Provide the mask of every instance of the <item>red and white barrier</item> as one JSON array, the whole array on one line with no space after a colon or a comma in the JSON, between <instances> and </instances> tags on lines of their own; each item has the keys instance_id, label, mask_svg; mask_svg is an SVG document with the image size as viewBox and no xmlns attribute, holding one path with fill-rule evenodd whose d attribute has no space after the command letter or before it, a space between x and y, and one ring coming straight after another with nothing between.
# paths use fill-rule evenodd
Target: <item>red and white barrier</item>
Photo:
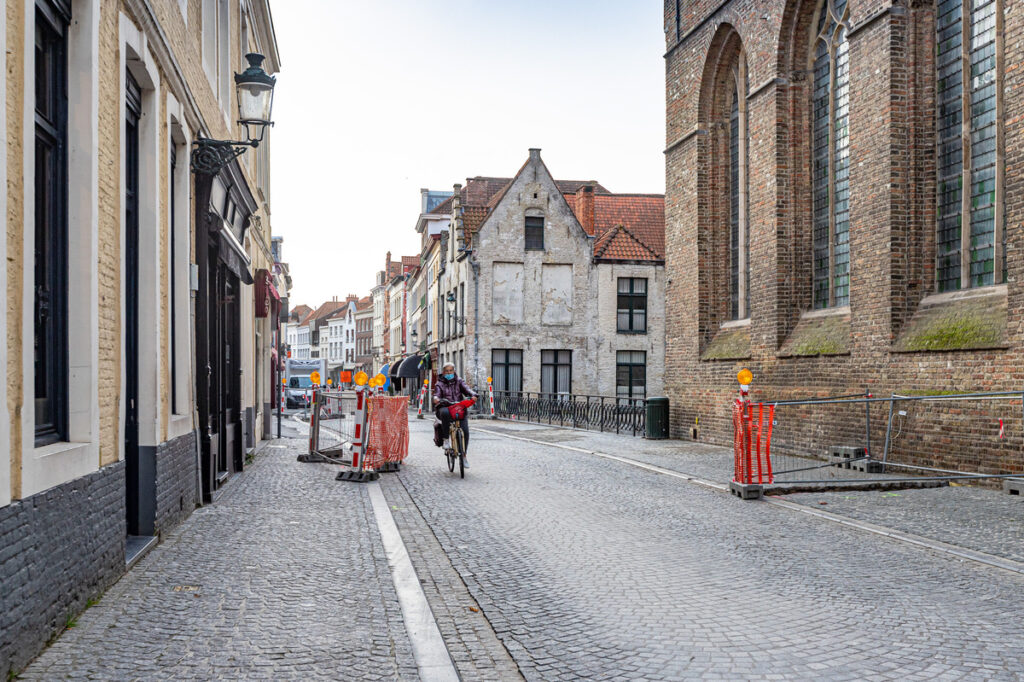
<instances>
[{"instance_id":1,"label":"red and white barrier","mask_svg":"<svg viewBox=\"0 0 1024 682\"><path fill-rule=\"evenodd\" d=\"M417 418L422 418L423 412L423 408L427 390L426 384L421 389L420 394L418 398L418 405Z\"/></svg>"},{"instance_id":2,"label":"red and white barrier","mask_svg":"<svg viewBox=\"0 0 1024 682\"><path fill-rule=\"evenodd\" d=\"M488 380L488 389L489 399L490 415L493 419L495 416L495 405L494 400L493 385L490 378Z\"/></svg>"},{"instance_id":3,"label":"red and white barrier","mask_svg":"<svg viewBox=\"0 0 1024 682\"><path fill-rule=\"evenodd\" d=\"M355 419L352 443L352 462L351 466L355 469L359 469L365 452L365 431L367 420L367 408L366 392L362 386L356 386L356 402Z\"/></svg>"}]
</instances>

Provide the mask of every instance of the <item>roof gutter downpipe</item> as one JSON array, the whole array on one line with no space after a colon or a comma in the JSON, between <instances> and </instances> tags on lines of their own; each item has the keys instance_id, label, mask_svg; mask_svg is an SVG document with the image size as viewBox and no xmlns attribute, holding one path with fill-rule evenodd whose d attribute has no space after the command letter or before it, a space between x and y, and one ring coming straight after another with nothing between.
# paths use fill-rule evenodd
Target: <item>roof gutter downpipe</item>
<instances>
[{"instance_id":1,"label":"roof gutter downpipe","mask_svg":"<svg viewBox=\"0 0 1024 682\"><path fill-rule=\"evenodd\" d=\"M473 339L474 347L473 351L474 381L478 388L481 384L481 368L479 362L479 323L478 319L479 301L479 264L476 259L475 250L470 250L470 255L469 262L473 273L474 305L474 324Z\"/></svg>"}]
</instances>

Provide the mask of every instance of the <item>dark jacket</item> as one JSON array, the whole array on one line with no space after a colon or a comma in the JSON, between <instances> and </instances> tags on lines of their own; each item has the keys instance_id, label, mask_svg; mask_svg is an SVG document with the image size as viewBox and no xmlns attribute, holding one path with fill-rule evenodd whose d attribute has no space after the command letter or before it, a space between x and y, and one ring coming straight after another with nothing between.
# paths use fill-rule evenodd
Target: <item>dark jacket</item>
<instances>
[{"instance_id":1,"label":"dark jacket","mask_svg":"<svg viewBox=\"0 0 1024 682\"><path fill-rule=\"evenodd\" d=\"M435 386L433 394L435 404L440 401L445 401L452 404L460 401L463 396L476 397L476 395L460 377L456 374L455 378L449 381L440 376Z\"/></svg>"}]
</instances>

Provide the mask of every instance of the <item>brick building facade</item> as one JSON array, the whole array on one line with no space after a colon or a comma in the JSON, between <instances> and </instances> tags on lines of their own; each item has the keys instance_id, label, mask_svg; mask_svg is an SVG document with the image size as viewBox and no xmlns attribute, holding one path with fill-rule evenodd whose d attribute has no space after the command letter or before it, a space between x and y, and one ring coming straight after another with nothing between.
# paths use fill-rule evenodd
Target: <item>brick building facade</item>
<instances>
[{"instance_id":1,"label":"brick building facade","mask_svg":"<svg viewBox=\"0 0 1024 682\"><path fill-rule=\"evenodd\" d=\"M737 0L665 1L667 123L666 196L668 297L666 387L672 402L672 434L688 437L699 418L699 439L722 444L732 439L729 404L735 395L737 370L745 365L754 370L754 400L869 392L878 395L1020 389L1024 313L1021 169L1024 147L1020 69L1024 15L1012 12L1015 0L900 2L876 0ZM938 440L939 431L961 428L976 439L980 468L1024 470L1020 456L994 437L999 417L1021 442L1020 402L1014 408L992 405L974 410L971 424L949 421L951 412L937 407L918 425L921 437L901 444L922 459L962 465L964 459ZM862 443L863 435L841 428L843 407L785 414L798 447Z\"/></svg>"}]
</instances>

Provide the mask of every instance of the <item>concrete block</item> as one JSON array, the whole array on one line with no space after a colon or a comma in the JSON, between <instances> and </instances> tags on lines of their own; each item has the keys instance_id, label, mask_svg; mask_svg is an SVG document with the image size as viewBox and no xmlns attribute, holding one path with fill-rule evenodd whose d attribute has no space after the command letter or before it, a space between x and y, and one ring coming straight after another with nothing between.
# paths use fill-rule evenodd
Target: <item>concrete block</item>
<instances>
[{"instance_id":1,"label":"concrete block","mask_svg":"<svg viewBox=\"0 0 1024 682\"><path fill-rule=\"evenodd\" d=\"M756 484L744 484L733 481L731 481L729 485L731 493L745 500L760 499L763 495L763 486Z\"/></svg>"},{"instance_id":2,"label":"concrete block","mask_svg":"<svg viewBox=\"0 0 1024 682\"><path fill-rule=\"evenodd\" d=\"M1003 491L1011 495L1021 496L1024 497L1024 478L1019 479L1006 479L1003 483Z\"/></svg>"}]
</instances>

